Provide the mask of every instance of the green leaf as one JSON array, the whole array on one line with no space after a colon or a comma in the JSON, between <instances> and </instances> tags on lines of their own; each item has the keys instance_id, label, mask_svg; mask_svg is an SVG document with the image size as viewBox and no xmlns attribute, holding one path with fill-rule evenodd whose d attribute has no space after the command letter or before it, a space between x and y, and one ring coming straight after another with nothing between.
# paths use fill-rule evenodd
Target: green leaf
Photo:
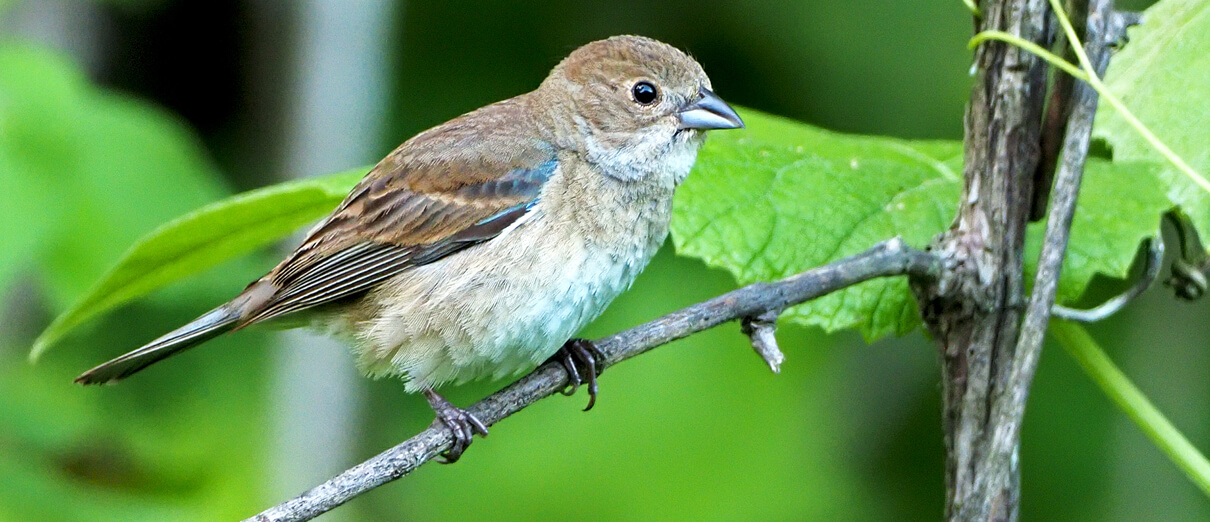
<instances>
[{"instance_id":1,"label":"green leaf","mask_svg":"<svg viewBox=\"0 0 1210 522\"><path fill-rule=\"evenodd\" d=\"M911 246L922 247L950 226L960 193L961 144L957 142L923 142L839 134L752 111L742 111L748 130L712 135L693 172L677 194L672 231L677 251L730 271L741 284L779 279L859 252L883 240L899 235ZM1087 166L1060 288L1060 299L1068 303L1080 297L1096 273L1117 278L1126 277L1141 240L1156 234L1161 213L1171 207L1159 178L1161 169L1153 162L1119 163L1090 159ZM919 325L914 300L902 278L871 281L788 310L784 318L829 330L858 329L868 340L911 331ZM1031 226L1026 270L1032 272L1044 224Z\"/></svg>"},{"instance_id":2,"label":"green leaf","mask_svg":"<svg viewBox=\"0 0 1210 522\"><path fill-rule=\"evenodd\" d=\"M1078 299L1097 273L1122 280L1128 276L1142 239L1157 236L1161 214L1172 206L1165 194L1160 165L1149 162L1114 162L1090 158L1086 165L1077 210L1072 225L1071 236L1058 291L1058 301L1069 303ZM1032 224L1028 235L1026 253L1028 280L1032 282L1034 263L1039 255L1045 222Z\"/></svg>"},{"instance_id":3,"label":"green leaf","mask_svg":"<svg viewBox=\"0 0 1210 522\"><path fill-rule=\"evenodd\" d=\"M31 352L31 358L35 359L67 333L89 319L168 284L217 265L225 260L247 253L281 239L301 227L322 217L333 210L367 170L363 168L333 175L286 183L244 193L206 206L163 225L131 246L114 267L79 300L57 318L37 339Z\"/></svg>"},{"instance_id":4,"label":"green leaf","mask_svg":"<svg viewBox=\"0 0 1210 522\"><path fill-rule=\"evenodd\" d=\"M962 146L956 142L918 142L834 133L754 111L743 111L747 130L714 133L699 158L695 171L678 191L671 231L678 253L704 259L709 265L728 269L743 284L780 278L862 251L880 241L898 235L914 246L921 247L951 223L960 185L960 171L956 169ZM784 317L831 331L857 327L867 339L908 332L918 325L914 303L902 278L871 281L788 310Z\"/></svg>"},{"instance_id":5,"label":"green leaf","mask_svg":"<svg viewBox=\"0 0 1210 522\"><path fill-rule=\"evenodd\" d=\"M1145 11L1143 24L1130 30L1130 41L1121 52L1114 55L1105 78L1108 89L1117 95L1130 110L1165 143L1203 176L1210 172L1210 125L1206 118L1210 111L1210 2L1198 0L1162 0ZM1151 160L1163 166L1159 174L1169 198L1184 209L1202 231L1210 231L1210 196L1174 168L1118 113L1106 104L1100 104L1093 136L1104 139L1112 148L1114 161Z\"/></svg>"}]
</instances>

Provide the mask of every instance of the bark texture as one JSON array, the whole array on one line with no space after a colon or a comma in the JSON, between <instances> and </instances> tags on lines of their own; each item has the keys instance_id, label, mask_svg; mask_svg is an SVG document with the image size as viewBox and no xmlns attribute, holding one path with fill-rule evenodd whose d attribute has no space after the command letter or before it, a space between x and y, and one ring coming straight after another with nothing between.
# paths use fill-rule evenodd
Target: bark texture
<instances>
[{"instance_id":1,"label":"bark texture","mask_svg":"<svg viewBox=\"0 0 1210 522\"><path fill-rule=\"evenodd\" d=\"M964 187L957 216L950 230L936 241L935 250L949 270L936 284L917 288L924 320L940 345L943 376L943 419L946 451L947 517L951 520L1016 520L1019 480L1015 450L1008 456L992 453L994 431L1009 419L993 418L993 403L1010 388L1009 376L1016 347L1024 301L1023 252L1025 231L1033 199L1033 182L1040 155L1042 111L1046 94L1046 69L1042 61L1027 52L1000 42L987 42L975 51L976 75L965 120L964 153ZM982 2L978 30L1001 30L1049 48L1048 6L1045 0L1003 0Z\"/></svg>"}]
</instances>

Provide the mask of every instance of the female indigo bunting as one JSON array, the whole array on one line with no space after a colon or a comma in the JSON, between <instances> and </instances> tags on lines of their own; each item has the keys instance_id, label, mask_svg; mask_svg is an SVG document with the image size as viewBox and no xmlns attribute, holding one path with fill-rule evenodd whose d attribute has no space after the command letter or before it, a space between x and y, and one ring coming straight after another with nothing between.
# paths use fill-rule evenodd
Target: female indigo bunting
<instances>
[{"instance_id":1,"label":"female indigo bunting","mask_svg":"<svg viewBox=\"0 0 1210 522\"><path fill-rule=\"evenodd\" d=\"M744 127L738 115L711 91L711 82L695 59L666 44L644 37L620 36L584 45L558 64L536 90L465 114L411 138L376 165L328 218L315 227L293 253L231 301L136 350L86 372L76 380L85 384L113 382L227 331L270 320L288 326L311 325L351 337L360 368L370 376L400 376L409 392L422 391L456 440L446 459L455 461L477 433L487 435L485 425L432 390L445 382L518 374L558 354L573 387L581 383L576 363L584 367L593 401L596 393L595 349L586 341L570 338L632 283L667 237L674 188L688 175L707 130Z\"/></svg>"}]
</instances>

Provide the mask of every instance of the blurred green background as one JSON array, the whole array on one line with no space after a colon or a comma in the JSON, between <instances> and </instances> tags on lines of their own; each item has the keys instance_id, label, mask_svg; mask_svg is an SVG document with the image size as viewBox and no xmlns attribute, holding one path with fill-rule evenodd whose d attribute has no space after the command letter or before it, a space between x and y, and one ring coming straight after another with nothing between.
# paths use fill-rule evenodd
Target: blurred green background
<instances>
[{"instance_id":1,"label":"blurred green background","mask_svg":"<svg viewBox=\"0 0 1210 522\"><path fill-rule=\"evenodd\" d=\"M959 138L968 90L970 15L958 1L898 2L890 0L590 2L413 1L323 10L339 3L255 0L0 0L0 470L0 520L226 520L247 517L409 436L432 421L428 407L394 381L316 380L281 363L290 346L269 332L250 331L224 337L117 386L85 389L70 383L75 374L173 328L231 295L274 264L274 251L239 260L139 301L73 335L33 367L25 359L31 340L138 237L169 218L228 194L302 175L319 174L372 163L410 135L469 110L534 88L558 60L583 42L624 32L652 36L687 50L703 63L718 93L729 101L842 131L914 138ZM867 346L855 335L830 336L786 325L778 333L788 359L780 375L770 375L734 325L679 341L607 372L596 409L581 414L584 396L546 400L499 425L456 466L428 466L328 514L327 520L567 519L618 520L934 520L942 516L944 487L936 347L918 334ZM1031 398L1021 454L1024 520L1206 520L1210 504L1109 402L1059 349L1046 349ZM1210 448L1210 333L1207 304L1180 304L1156 290L1109 323L1091 328L1121 366L1196 445ZM675 255L670 246L584 336L603 336L735 287L728 275ZM503 383L484 383L446 390L454 403L469 404ZM308 84L337 79L337 96L310 110ZM334 75L315 52L370 69L364 77ZM311 371L351 374L351 359L330 346L331 357ZM335 429L344 435L300 452L298 441ZM326 144L344 152L308 162L297 158ZM349 38L323 42L316 27L344 27ZM1139 10L1147 1L1118 3Z\"/></svg>"}]
</instances>

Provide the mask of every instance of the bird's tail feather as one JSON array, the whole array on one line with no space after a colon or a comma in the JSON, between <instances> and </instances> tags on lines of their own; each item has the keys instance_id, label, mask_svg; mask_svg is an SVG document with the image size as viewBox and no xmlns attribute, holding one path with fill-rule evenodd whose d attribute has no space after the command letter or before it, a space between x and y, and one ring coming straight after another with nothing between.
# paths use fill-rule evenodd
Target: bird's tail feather
<instances>
[{"instance_id":1,"label":"bird's tail feather","mask_svg":"<svg viewBox=\"0 0 1210 522\"><path fill-rule=\"evenodd\" d=\"M223 305L203 315L191 322L133 351L93 368L76 378L75 382L82 384L101 384L115 382L131 375L155 363L215 337L236 327L240 320L242 307L237 304L238 300Z\"/></svg>"}]
</instances>

